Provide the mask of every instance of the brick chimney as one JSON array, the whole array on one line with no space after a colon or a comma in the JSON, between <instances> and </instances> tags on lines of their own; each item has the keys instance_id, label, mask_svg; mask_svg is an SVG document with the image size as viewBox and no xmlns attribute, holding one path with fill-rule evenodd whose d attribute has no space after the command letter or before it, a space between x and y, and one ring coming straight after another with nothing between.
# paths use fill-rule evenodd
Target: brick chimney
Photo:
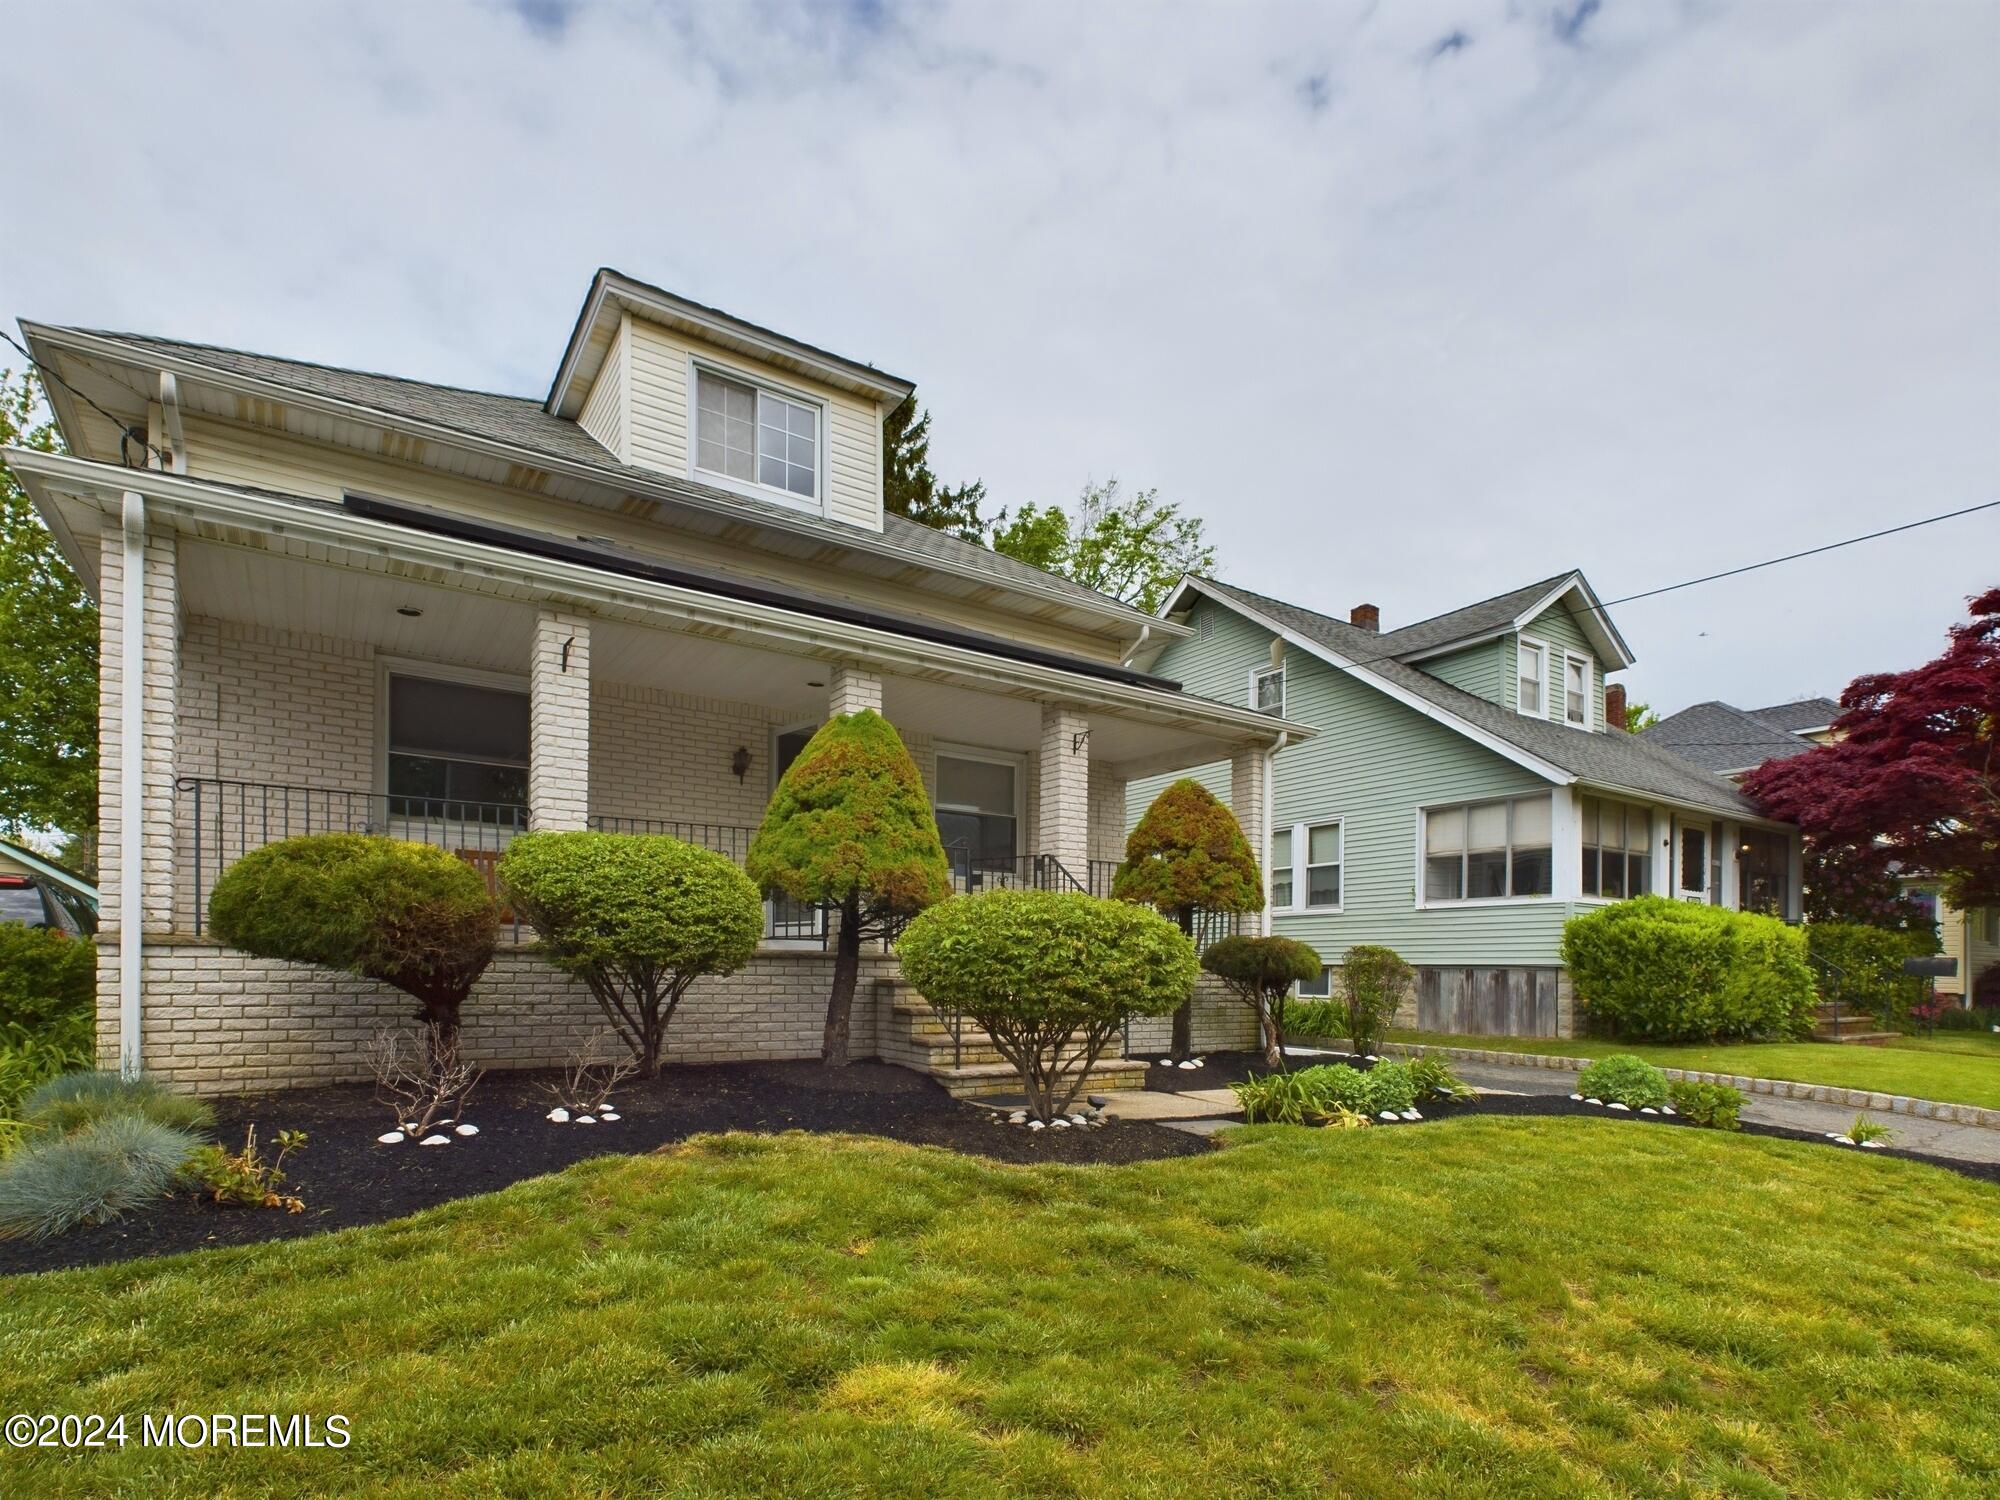
<instances>
[{"instance_id":1,"label":"brick chimney","mask_svg":"<svg viewBox=\"0 0 2000 1500\"><path fill-rule=\"evenodd\" d=\"M1379 631L1380 616L1378 607L1372 604L1360 604L1353 607L1350 613L1350 625L1371 632Z\"/></svg>"},{"instance_id":2,"label":"brick chimney","mask_svg":"<svg viewBox=\"0 0 2000 1500\"><path fill-rule=\"evenodd\" d=\"M1604 713L1608 727L1620 730L1626 729L1627 702L1625 686L1621 683L1607 683L1604 690Z\"/></svg>"}]
</instances>

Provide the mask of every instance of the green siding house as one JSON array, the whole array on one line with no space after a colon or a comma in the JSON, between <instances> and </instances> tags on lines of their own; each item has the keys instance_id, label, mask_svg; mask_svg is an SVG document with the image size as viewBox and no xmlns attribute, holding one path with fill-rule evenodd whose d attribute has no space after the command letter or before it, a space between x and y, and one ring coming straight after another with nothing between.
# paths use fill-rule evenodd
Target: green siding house
<instances>
[{"instance_id":1,"label":"green siding house","mask_svg":"<svg viewBox=\"0 0 2000 1500\"><path fill-rule=\"evenodd\" d=\"M1623 688L1605 682L1634 658L1580 573L1572 572L1387 633L1364 604L1345 621L1205 578L1185 578L1160 611L1194 632L1163 644L1144 666L1181 681L1187 690L1313 726L1318 736L1272 753L1266 828L1245 831L1265 848L1271 931L1310 942L1332 965L1353 944L1388 944L1419 968L1419 985L1403 1022L1441 1031L1567 1036L1574 1029L1573 1001L1560 964L1560 929L1571 914L1644 891L1798 918L1800 859L1795 829L1759 816L1731 781L1623 730ZM1131 783L1127 819L1136 821L1166 778ZM1230 767L1220 763L1195 774L1227 801ZM1303 992L1326 994L1331 975Z\"/></svg>"}]
</instances>

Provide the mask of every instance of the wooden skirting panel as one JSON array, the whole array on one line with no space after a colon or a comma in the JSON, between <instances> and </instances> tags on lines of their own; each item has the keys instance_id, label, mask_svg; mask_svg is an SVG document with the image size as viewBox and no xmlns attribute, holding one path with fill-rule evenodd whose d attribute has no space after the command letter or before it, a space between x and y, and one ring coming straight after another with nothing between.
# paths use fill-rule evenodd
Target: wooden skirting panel
<instances>
[{"instance_id":1,"label":"wooden skirting panel","mask_svg":"<svg viewBox=\"0 0 2000 1500\"><path fill-rule=\"evenodd\" d=\"M1419 1030L1468 1035L1555 1037L1560 1035L1560 969L1517 967L1453 967L1425 966L1418 969L1416 1023Z\"/></svg>"}]
</instances>

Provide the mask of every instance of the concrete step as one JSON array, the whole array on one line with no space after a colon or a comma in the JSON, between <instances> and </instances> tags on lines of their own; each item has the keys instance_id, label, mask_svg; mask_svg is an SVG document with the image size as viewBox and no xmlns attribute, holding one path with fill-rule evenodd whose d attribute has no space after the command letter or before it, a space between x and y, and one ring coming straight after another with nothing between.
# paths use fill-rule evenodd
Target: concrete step
<instances>
[{"instance_id":1,"label":"concrete step","mask_svg":"<svg viewBox=\"0 0 2000 1500\"><path fill-rule=\"evenodd\" d=\"M1818 1039L1844 1045L1880 1046L1899 1039L1900 1033L1875 1030L1870 1031L1830 1033L1818 1035Z\"/></svg>"},{"instance_id":2,"label":"concrete step","mask_svg":"<svg viewBox=\"0 0 2000 1500\"><path fill-rule=\"evenodd\" d=\"M1019 1075L1012 1065L1002 1062L936 1070L930 1074L955 1098L1009 1097L1019 1095L1022 1089ZM1143 1060L1101 1059L1092 1070L1086 1092L1107 1093L1144 1087L1147 1067Z\"/></svg>"},{"instance_id":3,"label":"concrete step","mask_svg":"<svg viewBox=\"0 0 2000 1500\"><path fill-rule=\"evenodd\" d=\"M960 1065L1002 1063L1006 1060L986 1037L968 1034L955 1050L950 1037L927 1036L892 1038L885 1049L897 1051L903 1064L932 1070L950 1068L956 1063Z\"/></svg>"}]
</instances>

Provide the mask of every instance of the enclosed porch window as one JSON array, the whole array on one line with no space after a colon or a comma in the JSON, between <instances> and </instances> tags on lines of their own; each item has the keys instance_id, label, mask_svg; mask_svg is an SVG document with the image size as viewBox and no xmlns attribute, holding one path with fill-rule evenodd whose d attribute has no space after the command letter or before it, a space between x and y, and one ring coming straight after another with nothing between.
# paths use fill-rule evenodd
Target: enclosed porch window
<instances>
[{"instance_id":1,"label":"enclosed porch window","mask_svg":"<svg viewBox=\"0 0 2000 1500\"><path fill-rule=\"evenodd\" d=\"M1650 888L1651 864L1651 817L1647 809L1585 796L1581 801L1581 837L1582 851L1581 894L1614 900L1646 894Z\"/></svg>"},{"instance_id":2,"label":"enclosed porch window","mask_svg":"<svg viewBox=\"0 0 2000 1500\"><path fill-rule=\"evenodd\" d=\"M453 818L524 824L527 798L530 733L529 695L523 691L417 674L393 673L388 678L386 787L392 816Z\"/></svg>"},{"instance_id":3,"label":"enclosed porch window","mask_svg":"<svg viewBox=\"0 0 2000 1500\"><path fill-rule=\"evenodd\" d=\"M1740 910L1759 912L1787 918L1791 915L1790 894L1790 841L1785 835L1767 830L1745 829L1739 845L1737 861Z\"/></svg>"}]
</instances>

